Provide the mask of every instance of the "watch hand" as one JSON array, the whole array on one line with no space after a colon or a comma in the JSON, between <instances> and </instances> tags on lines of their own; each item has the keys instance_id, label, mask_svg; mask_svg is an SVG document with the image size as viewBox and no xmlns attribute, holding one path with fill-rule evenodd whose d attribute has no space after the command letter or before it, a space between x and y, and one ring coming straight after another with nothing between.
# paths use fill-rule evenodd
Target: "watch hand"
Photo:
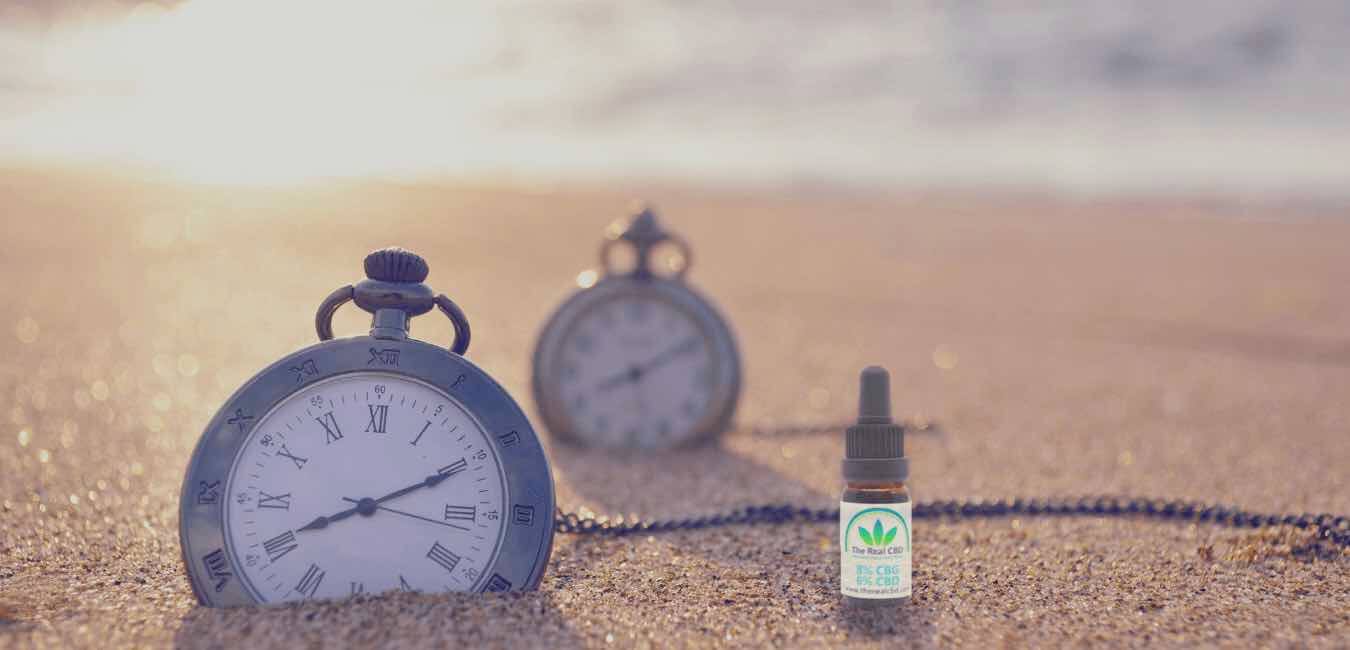
<instances>
[{"instance_id":1,"label":"watch hand","mask_svg":"<svg viewBox=\"0 0 1350 650\"><path fill-rule=\"evenodd\" d=\"M415 514L383 506L377 505L378 510L384 510L392 513L408 517L425 521L431 523L453 528L468 532L469 528L425 517ZM359 501L351 498L343 497L343 500L354 503L359 503Z\"/></svg>"},{"instance_id":2,"label":"watch hand","mask_svg":"<svg viewBox=\"0 0 1350 650\"><path fill-rule=\"evenodd\" d=\"M339 521L357 513L362 511L362 507L358 506L344 510L329 516L320 516L304 526L297 529L297 532L322 529L334 522Z\"/></svg>"},{"instance_id":3,"label":"watch hand","mask_svg":"<svg viewBox=\"0 0 1350 650\"><path fill-rule=\"evenodd\" d=\"M640 366L635 365L619 373L614 374L597 384L597 390L602 391L608 391L626 383L636 383L641 377L642 371Z\"/></svg>"},{"instance_id":4,"label":"watch hand","mask_svg":"<svg viewBox=\"0 0 1350 650\"><path fill-rule=\"evenodd\" d=\"M695 350L699 341L697 337L692 336L668 349L642 366L642 371L644 374L660 368L677 357Z\"/></svg>"},{"instance_id":5,"label":"watch hand","mask_svg":"<svg viewBox=\"0 0 1350 650\"><path fill-rule=\"evenodd\" d=\"M300 532L325 528L333 520L329 517L321 516L315 519L305 526L296 529L297 532Z\"/></svg>"},{"instance_id":6,"label":"watch hand","mask_svg":"<svg viewBox=\"0 0 1350 650\"><path fill-rule=\"evenodd\" d=\"M626 382L636 383L646 374L663 366L679 356L695 350L699 339L696 337L691 337L666 350L644 363L634 365L624 371L614 374L600 382L597 386L597 390L606 391L612 389Z\"/></svg>"},{"instance_id":7,"label":"watch hand","mask_svg":"<svg viewBox=\"0 0 1350 650\"><path fill-rule=\"evenodd\" d=\"M296 531L296 532L322 529L335 522L359 513L365 516L370 516L379 508L379 504L396 498L425 487L433 487L448 478L448 474L437 473L429 476L419 482L400 489L385 495L377 499L365 498L358 500L349 500L358 505L328 516L320 516Z\"/></svg>"},{"instance_id":8,"label":"watch hand","mask_svg":"<svg viewBox=\"0 0 1350 650\"><path fill-rule=\"evenodd\" d=\"M429 476L419 482L387 494L373 501L377 504L402 496L419 489L426 487L433 487L448 478L448 474L437 473Z\"/></svg>"}]
</instances>

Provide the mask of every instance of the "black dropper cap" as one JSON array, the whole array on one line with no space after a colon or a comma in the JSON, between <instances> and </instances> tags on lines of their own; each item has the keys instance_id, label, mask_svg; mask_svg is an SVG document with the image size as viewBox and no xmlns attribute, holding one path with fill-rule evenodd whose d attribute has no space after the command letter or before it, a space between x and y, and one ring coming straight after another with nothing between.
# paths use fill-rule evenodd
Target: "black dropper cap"
<instances>
[{"instance_id":1,"label":"black dropper cap","mask_svg":"<svg viewBox=\"0 0 1350 650\"><path fill-rule=\"evenodd\" d=\"M908 461L904 454L904 429L895 423L891 415L889 373L879 366L869 366L862 371L860 381L859 411L857 423L846 430L846 454L843 464L843 474L846 481L870 481L881 482L906 480L909 474Z\"/></svg>"}]
</instances>

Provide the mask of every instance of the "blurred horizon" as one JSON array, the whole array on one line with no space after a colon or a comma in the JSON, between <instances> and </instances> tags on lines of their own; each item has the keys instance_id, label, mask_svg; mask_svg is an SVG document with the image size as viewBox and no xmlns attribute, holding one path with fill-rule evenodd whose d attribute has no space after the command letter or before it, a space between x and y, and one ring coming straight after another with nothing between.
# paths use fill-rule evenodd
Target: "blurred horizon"
<instances>
[{"instance_id":1,"label":"blurred horizon","mask_svg":"<svg viewBox=\"0 0 1350 650\"><path fill-rule=\"evenodd\" d=\"M1350 201L1350 168L1342 158L1350 137L1350 94L1341 69L1350 49L1350 6L1335 2L1113 3L1032 2L1011 8L993 3L691 3L525 0L454 6L431 2L369 4L200 0L139 3L113 0L26 1L0 6L0 165L156 170L195 183L281 185L337 178L412 181L459 179L540 182L673 182L725 187L1018 191L1120 195L1189 195L1306 200Z\"/></svg>"}]
</instances>

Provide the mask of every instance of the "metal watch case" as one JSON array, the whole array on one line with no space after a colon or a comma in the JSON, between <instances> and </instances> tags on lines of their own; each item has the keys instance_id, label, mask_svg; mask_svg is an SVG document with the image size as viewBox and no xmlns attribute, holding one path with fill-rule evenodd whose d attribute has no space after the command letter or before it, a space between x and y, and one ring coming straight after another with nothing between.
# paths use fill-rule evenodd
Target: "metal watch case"
<instances>
[{"instance_id":1,"label":"metal watch case","mask_svg":"<svg viewBox=\"0 0 1350 650\"><path fill-rule=\"evenodd\" d=\"M316 323L322 342L288 355L255 375L231 396L209 422L194 451L185 476L180 499L180 541L185 565L198 601L207 606L236 606L257 604L235 572L238 557L224 531L224 500L232 493L226 484L236 459L257 422L290 395L317 382L349 373L373 372L400 375L428 384L456 401L483 426L504 475L506 512L494 556L478 589L482 591L528 590L538 586L551 551L555 497L551 471L543 448L528 418L508 392L485 372L459 354L468 348L469 324L455 303L419 284L426 271L403 276L374 273L367 258L368 280L338 290L321 306ZM451 351L406 337L408 318L438 307L455 321L456 338ZM348 299L375 314L372 335L331 340L331 316ZM513 513L532 512L528 520ZM397 255L417 256L395 249ZM390 248L371 255L390 254Z\"/></svg>"},{"instance_id":2,"label":"metal watch case","mask_svg":"<svg viewBox=\"0 0 1350 650\"><path fill-rule=\"evenodd\" d=\"M727 323L710 301L683 281L693 259L688 244L675 234L661 229L651 208L645 208L628 221L626 228L612 228L600 251L601 278L592 286L575 291L558 307L541 330L533 356L532 388L538 410L550 433L558 438L583 446L594 444L571 420L563 406L558 388L561 351L575 322L594 306L628 295L665 302L684 312L694 321L710 342L712 358L717 367L717 385L712 388L713 403L696 426L696 433L677 446L693 446L717 437L729 428L736 409L741 389L741 362L734 335ZM650 270L652 249L667 242L679 248L684 263L669 277L659 275ZM610 261L612 247L626 243L632 246L636 259L633 270L625 273L616 272Z\"/></svg>"}]
</instances>

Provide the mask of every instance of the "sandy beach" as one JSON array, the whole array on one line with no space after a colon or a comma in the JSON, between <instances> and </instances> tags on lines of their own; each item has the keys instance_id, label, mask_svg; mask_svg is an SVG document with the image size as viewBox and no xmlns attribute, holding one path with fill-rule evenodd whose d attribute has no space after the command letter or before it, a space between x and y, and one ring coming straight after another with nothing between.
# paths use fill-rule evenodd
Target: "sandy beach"
<instances>
[{"instance_id":1,"label":"sandy beach","mask_svg":"<svg viewBox=\"0 0 1350 650\"><path fill-rule=\"evenodd\" d=\"M394 243L418 251L431 263L429 283L461 304L474 326L469 357L507 387L542 429L529 394L530 354L539 326L594 262L603 227L645 198L695 247L690 281L716 301L737 333L747 374L735 430L715 445L658 456L581 450L546 439L562 509L671 518L775 501L829 508L838 503L842 434L762 436L753 428L846 421L855 409L857 371L870 363L890 368L897 414L941 423L941 433L910 436L911 489L916 500L1118 494L1217 501L1262 511L1350 513L1350 254L1350 211L1340 208L1175 199L1087 199L1025 195L781 193L642 186L621 190L338 182L274 189L181 185L109 174L11 168L0 171L0 270L0 548L0 647L601 647L606 646L1029 647L1068 646L1345 647L1350 644L1350 555L1289 528L1255 530L1127 518L1034 517L917 522L914 601L896 614L858 614L840 607L836 526L825 524L736 527L614 539L559 535L540 590L519 596L402 595L264 609L213 610L197 607L179 557L177 504L184 468L205 423L234 389L267 363L314 340L313 311L330 290L359 278L364 253ZM442 345L451 338L442 321L421 319L413 335ZM334 323L338 333L364 333L369 323L347 310Z\"/></svg>"}]
</instances>

